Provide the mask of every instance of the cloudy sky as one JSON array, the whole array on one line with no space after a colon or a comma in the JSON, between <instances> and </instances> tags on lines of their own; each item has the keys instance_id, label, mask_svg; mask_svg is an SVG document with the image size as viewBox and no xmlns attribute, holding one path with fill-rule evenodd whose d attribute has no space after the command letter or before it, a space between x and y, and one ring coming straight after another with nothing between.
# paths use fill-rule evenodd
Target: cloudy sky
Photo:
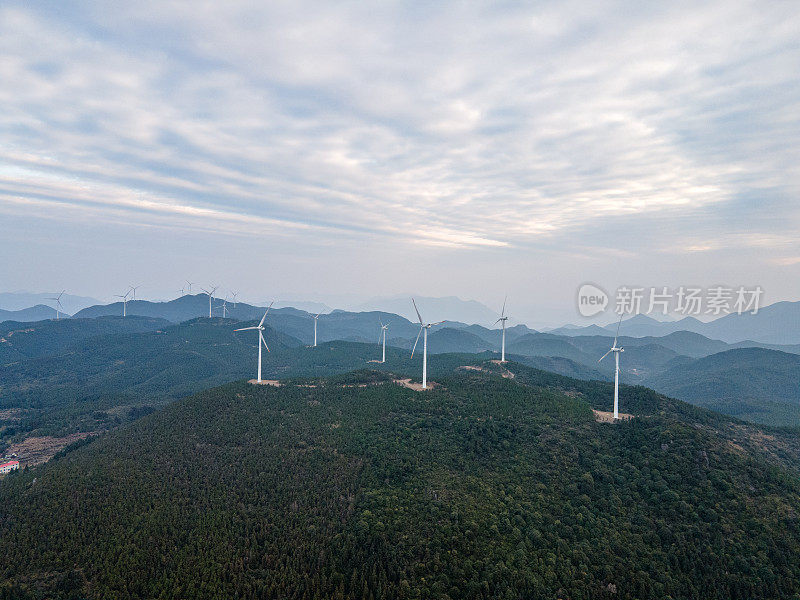
<instances>
[{"instance_id":1,"label":"cloudy sky","mask_svg":"<svg viewBox=\"0 0 800 600\"><path fill-rule=\"evenodd\" d=\"M572 316L576 289L587 280L605 286L762 285L768 302L800 298L800 13L795 2L644 3L640 2L459 3L162 2L3 2L0 6L0 213L0 288L38 290L63 289L105 298L139 282L146 297L175 295L185 279L220 284L254 300L289 295L335 302L404 293L460 296L499 306L507 292L511 311L533 322Z\"/></svg>"}]
</instances>

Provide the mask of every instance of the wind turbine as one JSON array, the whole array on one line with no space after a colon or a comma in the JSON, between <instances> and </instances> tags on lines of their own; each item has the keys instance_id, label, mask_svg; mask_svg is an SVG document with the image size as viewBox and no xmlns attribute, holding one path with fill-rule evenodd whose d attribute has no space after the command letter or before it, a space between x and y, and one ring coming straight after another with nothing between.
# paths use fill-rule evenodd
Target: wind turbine
<instances>
[{"instance_id":1,"label":"wind turbine","mask_svg":"<svg viewBox=\"0 0 800 600\"><path fill-rule=\"evenodd\" d=\"M187 285L188 283L188 293L191 294L192 290L192 286L194 283L195 282L191 282L187 280L186 281Z\"/></svg>"},{"instance_id":2,"label":"wind turbine","mask_svg":"<svg viewBox=\"0 0 800 600\"><path fill-rule=\"evenodd\" d=\"M237 297L238 293L236 292L231 291L231 293L233 297L233 305L235 309L236 307L237 301Z\"/></svg>"},{"instance_id":3,"label":"wind turbine","mask_svg":"<svg viewBox=\"0 0 800 600\"><path fill-rule=\"evenodd\" d=\"M423 335L423 361L422 384L422 389L427 389L427 340L428 330L434 325L442 324L445 321L425 324L419 312L414 299L412 297L412 302L419 319L420 329L413 348L411 356L412 360L416 346L419 340L420 335Z\"/></svg>"},{"instance_id":4,"label":"wind turbine","mask_svg":"<svg viewBox=\"0 0 800 600\"><path fill-rule=\"evenodd\" d=\"M227 304L227 296L223 301L222 308L223 314L223 318L226 318Z\"/></svg>"},{"instance_id":5,"label":"wind turbine","mask_svg":"<svg viewBox=\"0 0 800 600\"><path fill-rule=\"evenodd\" d=\"M213 294L219 286L214 286L210 291L205 289L206 288L201 288L204 293L208 294L209 300L209 318L212 318L212 302Z\"/></svg>"},{"instance_id":6,"label":"wind turbine","mask_svg":"<svg viewBox=\"0 0 800 600\"><path fill-rule=\"evenodd\" d=\"M65 290L61 290L63 291L56 297L47 298L48 300L52 300L56 302L57 306L55 309L56 311L56 320L59 320L60 312L63 312L63 307L60 301L61 296L64 294Z\"/></svg>"},{"instance_id":7,"label":"wind turbine","mask_svg":"<svg viewBox=\"0 0 800 600\"><path fill-rule=\"evenodd\" d=\"M382 346L383 346L381 363L386 363L386 337L388 328L388 324L383 324L381 321L381 333L379 337L379 343L382 336Z\"/></svg>"},{"instance_id":8,"label":"wind turbine","mask_svg":"<svg viewBox=\"0 0 800 600\"><path fill-rule=\"evenodd\" d=\"M136 299L136 291L141 285L137 286L130 286L132 293L132 301L135 301Z\"/></svg>"},{"instance_id":9,"label":"wind turbine","mask_svg":"<svg viewBox=\"0 0 800 600\"><path fill-rule=\"evenodd\" d=\"M123 305L123 317L127 316L126 315L126 307L128 299L128 296L131 292L130 288L124 295L115 295L115 297L118 297L122 299Z\"/></svg>"},{"instance_id":10,"label":"wind turbine","mask_svg":"<svg viewBox=\"0 0 800 600\"><path fill-rule=\"evenodd\" d=\"M504 300L501 316L494 324L496 325L498 322L502 323L501 352L501 363L505 363L505 341L506 327L506 323L509 318L510 317L506 317L504 313L507 299L507 296Z\"/></svg>"},{"instance_id":11,"label":"wind turbine","mask_svg":"<svg viewBox=\"0 0 800 600\"><path fill-rule=\"evenodd\" d=\"M269 349L263 335L265 328L263 324L268 313L274 301L272 301L266 310L258 326L242 328L233 331L258 330L259 339L258 342L258 367L257 382L262 382L262 348L261 350L262 343L269 353Z\"/></svg>"},{"instance_id":12,"label":"wind turbine","mask_svg":"<svg viewBox=\"0 0 800 600\"><path fill-rule=\"evenodd\" d=\"M317 347L317 323L318 319L321 314L322 313L318 313L317 315L312 317L314 320L314 342L313 347Z\"/></svg>"},{"instance_id":13,"label":"wind turbine","mask_svg":"<svg viewBox=\"0 0 800 600\"><path fill-rule=\"evenodd\" d=\"M619 375L620 370L619 367L619 361L620 353L624 351L623 347L617 347L617 340L623 314L621 314L617 329L612 346L598 361L599 362L603 360L608 354L613 352L615 357L615 368L614 391L613 418L618 420L618 397Z\"/></svg>"}]
</instances>

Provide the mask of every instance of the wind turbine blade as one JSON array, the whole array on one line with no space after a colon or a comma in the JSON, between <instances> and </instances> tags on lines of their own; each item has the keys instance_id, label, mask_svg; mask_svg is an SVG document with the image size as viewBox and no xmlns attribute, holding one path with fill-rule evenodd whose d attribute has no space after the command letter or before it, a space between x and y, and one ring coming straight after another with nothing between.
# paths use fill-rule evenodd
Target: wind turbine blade
<instances>
[{"instance_id":1,"label":"wind turbine blade","mask_svg":"<svg viewBox=\"0 0 800 600\"><path fill-rule=\"evenodd\" d=\"M504 302L501 314L501 317L504 317L505 310L507 299L507 295L504 299Z\"/></svg>"},{"instance_id":2,"label":"wind turbine blade","mask_svg":"<svg viewBox=\"0 0 800 600\"><path fill-rule=\"evenodd\" d=\"M265 340L262 332L260 330L259 333L260 340L263 344L267 351L270 352L270 351Z\"/></svg>"},{"instance_id":3,"label":"wind turbine blade","mask_svg":"<svg viewBox=\"0 0 800 600\"><path fill-rule=\"evenodd\" d=\"M502 317L498 319L492 324L495 325L501 321L502 319Z\"/></svg>"},{"instance_id":4,"label":"wind turbine blade","mask_svg":"<svg viewBox=\"0 0 800 600\"><path fill-rule=\"evenodd\" d=\"M412 297L412 302L414 306L415 310L419 320L420 325L424 324L423 323L423 321L419 311L417 307L414 299Z\"/></svg>"},{"instance_id":5,"label":"wind turbine blade","mask_svg":"<svg viewBox=\"0 0 800 600\"><path fill-rule=\"evenodd\" d=\"M599 360L598 358L598 363L602 361L607 355L611 353L611 350L608 350Z\"/></svg>"},{"instance_id":6,"label":"wind turbine blade","mask_svg":"<svg viewBox=\"0 0 800 600\"><path fill-rule=\"evenodd\" d=\"M251 330L260 329L257 327L248 327L244 328L241 328L233 330L234 331L240 331Z\"/></svg>"},{"instance_id":7,"label":"wind turbine blade","mask_svg":"<svg viewBox=\"0 0 800 600\"><path fill-rule=\"evenodd\" d=\"M274 301L273 300L267 308L259 324L259 327L263 326L264 321L269 311L274 303Z\"/></svg>"},{"instance_id":8,"label":"wind turbine blade","mask_svg":"<svg viewBox=\"0 0 800 600\"><path fill-rule=\"evenodd\" d=\"M441 321L429 324L429 328L431 326L442 324L446 322L446 320L443 320Z\"/></svg>"},{"instance_id":9,"label":"wind turbine blade","mask_svg":"<svg viewBox=\"0 0 800 600\"><path fill-rule=\"evenodd\" d=\"M318 313L314 318L314 319L318 319L320 317L321 313Z\"/></svg>"},{"instance_id":10,"label":"wind turbine blade","mask_svg":"<svg viewBox=\"0 0 800 600\"><path fill-rule=\"evenodd\" d=\"M411 357L413 359L414 354L419 338L422 333L423 327L421 327L417 337L415 341L414 348L413 346Z\"/></svg>"},{"instance_id":11,"label":"wind turbine blade","mask_svg":"<svg viewBox=\"0 0 800 600\"><path fill-rule=\"evenodd\" d=\"M617 340L620 327L623 315L624 315L624 313L620 315L620 318L618 322L618 326L616 331L614 340L614 344L616 347L616 342Z\"/></svg>"}]
</instances>

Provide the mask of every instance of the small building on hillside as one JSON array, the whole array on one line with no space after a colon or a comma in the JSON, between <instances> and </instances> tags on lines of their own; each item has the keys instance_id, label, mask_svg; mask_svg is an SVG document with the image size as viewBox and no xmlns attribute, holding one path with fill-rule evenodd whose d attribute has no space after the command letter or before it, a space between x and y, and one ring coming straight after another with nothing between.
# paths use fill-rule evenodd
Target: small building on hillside
<instances>
[{"instance_id":1,"label":"small building on hillside","mask_svg":"<svg viewBox=\"0 0 800 600\"><path fill-rule=\"evenodd\" d=\"M6 474L10 472L19 468L19 460L11 460L11 461L0 463L0 474Z\"/></svg>"}]
</instances>

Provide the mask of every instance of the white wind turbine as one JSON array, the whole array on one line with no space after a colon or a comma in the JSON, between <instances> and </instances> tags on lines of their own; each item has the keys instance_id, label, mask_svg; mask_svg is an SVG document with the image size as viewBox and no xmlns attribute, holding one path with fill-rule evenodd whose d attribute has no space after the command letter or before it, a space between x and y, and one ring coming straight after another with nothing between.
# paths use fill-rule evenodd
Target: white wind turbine
<instances>
[{"instance_id":1,"label":"white wind turbine","mask_svg":"<svg viewBox=\"0 0 800 600\"><path fill-rule=\"evenodd\" d=\"M506 327L506 323L509 318L505 316L505 309L507 298L507 296L504 300L501 316L494 324L496 325L498 322L502 323L501 350L501 363L505 363L505 343Z\"/></svg>"},{"instance_id":2,"label":"white wind turbine","mask_svg":"<svg viewBox=\"0 0 800 600\"><path fill-rule=\"evenodd\" d=\"M63 307L60 301L61 296L65 293L65 289L60 292L57 297L46 298L49 300L55 301L57 306L55 307L56 313L56 320L59 320L60 313L63 313Z\"/></svg>"},{"instance_id":3,"label":"white wind turbine","mask_svg":"<svg viewBox=\"0 0 800 600\"><path fill-rule=\"evenodd\" d=\"M314 340L313 347L317 347L317 323L319 316L320 318L321 313L316 314L318 315L312 317L314 320Z\"/></svg>"},{"instance_id":4,"label":"white wind turbine","mask_svg":"<svg viewBox=\"0 0 800 600\"><path fill-rule=\"evenodd\" d=\"M191 282L187 280L186 281L187 285L188 283L188 293L191 294L192 290L192 286L194 283L195 282Z\"/></svg>"},{"instance_id":5,"label":"white wind turbine","mask_svg":"<svg viewBox=\"0 0 800 600\"><path fill-rule=\"evenodd\" d=\"M381 333L379 337L379 343L382 336L382 347L383 345L382 354L382 358L381 363L386 363L386 337L388 328L388 324L383 324L381 321Z\"/></svg>"},{"instance_id":6,"label":"white wind turbine","mask_svg":"<svg viewBox=\"0 0 800 600\"><path fill-rule=\"evenodd\" d=\"M126 310L128 298L128 296L131 292L130 288L124 295L115 295L115 297L118 297L122 299L123 307L123 317L127 316L126 315Z\"/></svg>"},{"instance_id":7,"label":"white wind turbine","mask_svg":"<svg viewBox=\"0 0 800 600\"><path fill-rule=\"evenodd\" d=\"M263 325L266 317L273 303L271 302L264 314L258 326L242 328L233 331L258 330L258 365L257 382L262 382L262 343L269 353L269 349L263 335L265 328Z\"/></svg>"},{"instance_id":8,"label":"white wind turbine","mask_svg":"<svg viewBox=\"0 0 800 600\"><path fill-rule=\"evenodd\" d=\"M212 318L212 306L213 294L219 286L213 286L211 290L210 291L205 289L206 288L201 288L204 293L208 294L209 300L209 318Z\"/></svg>"},{"instance_id":9,"label":"white wind turbine","mask_svg":"<svg viewBox=\"0 0 800 600\"><path fill-rule=\"evenodd\" d=\"M423 361L422 384L422 389L427 389L427 338L428 330L434 325L442 324L445 321L425 324L421 316L413 298L411 299L419 319L420 329L413 348L411 356L412 360L420 335L423 335Z\"/></svg>"},{"instance_id":10,"label":"white wind turbine","mask_svg":"<svg viewBox=\"0 0 800 600\"><path fill-rule=\"evenodd\" d=\"M223 301L222 307L223 317L224 318L226 318L227 306L227 296Z\"/></svg>"},{"instance_id":11,"label":"white wind turbine","mask_svg":"<svg viewBox=\"0 0 800 600\"><path fill-rule=\"evenodd\" d=\"M598 361L599 362L603 360L608 354L613 352L615 357L615 367L614 390L613 419L618 419L618 401L619 371L620 373L619 362L620 353L625 350L621 347L617 347L617 340L623 314L621 314L617 329L611 349L604 354Z\"/></svg>"},{"instance_id":12,"label":"white wind turbine","mask_svg":"<svg viewBox=\"0 0 800 600\"><path fill-rule=\"evenodd\" d=\"M135 301L136 299L136 291L141 285L137 286L130 286L130 291L132 291L132 301Z\"/></svg>"},{"instance_id":13,"label":"white wind turbine","mask_svg":"<svg viewBox=\"0 0 800 600\"><path fill-rule=\"evenodd\" d=\"M238 292L231 291L231 295L233 296L233 305L234 309L236 308Z\"/></svg>"}]
</instances>

